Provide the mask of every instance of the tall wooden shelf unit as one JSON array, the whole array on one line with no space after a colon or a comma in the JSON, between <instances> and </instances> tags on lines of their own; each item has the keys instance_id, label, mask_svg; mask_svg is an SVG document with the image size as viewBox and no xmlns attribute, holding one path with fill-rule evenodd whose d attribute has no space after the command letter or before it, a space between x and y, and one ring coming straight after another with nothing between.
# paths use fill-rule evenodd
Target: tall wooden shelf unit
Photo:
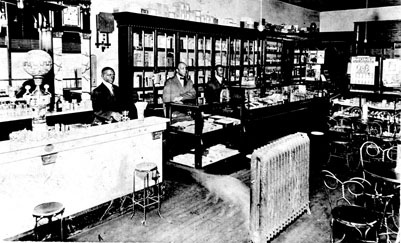
<instances>
[{"instance_id":1,"label":"tall wooden shelf unit","mask_svg":"<svg viewBox=\"0 0 401 243\"><path fill-rule=\"evenodd\" d=\"M132 102L133 94L137 93L140 100L147 100L150 108L162 108L162 89L167 78L173 75L175 67L181 60L188 65L188 71L195 85L198 97L204 90L204 86L212 76L214 67L219 64L225 68L226 76L231 85L247 85L247 81L268 82L275 80L278 85L291 82L294 56L294 50L288 50L296 45L292 43L306 38L296 34L287 34L264 31L260 32L255 29L250 29L195 22L128 12L113 13L118 28L119 60L119 75L120 85L128 102Z\"/></svg>"}]
</instances>

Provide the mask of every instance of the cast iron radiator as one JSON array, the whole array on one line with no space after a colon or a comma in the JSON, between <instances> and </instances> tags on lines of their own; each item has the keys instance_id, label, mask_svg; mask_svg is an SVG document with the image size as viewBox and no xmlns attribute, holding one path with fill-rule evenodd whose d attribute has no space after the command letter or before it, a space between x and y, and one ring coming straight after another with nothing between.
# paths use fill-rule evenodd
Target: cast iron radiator
<instances>
[{"instance_id":1,"label":"cast iron radiator","mask_svg":"<svg viewBox=\"0 0 401 243\"><path fill-rule=\"evenodd\" d=\"M284 137L255 150L252 155L251 162L251 203L250 226L252 241L256 243L269 241L305 211L309 212L309 172L310 142L306 133L296 133Z\"/></svg>"}]
</instances>

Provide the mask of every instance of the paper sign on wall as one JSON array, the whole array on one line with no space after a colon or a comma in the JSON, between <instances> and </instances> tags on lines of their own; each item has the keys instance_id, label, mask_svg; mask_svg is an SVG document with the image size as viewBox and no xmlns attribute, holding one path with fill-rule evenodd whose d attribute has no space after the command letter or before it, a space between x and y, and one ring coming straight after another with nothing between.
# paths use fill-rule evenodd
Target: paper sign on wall
<instances>
[{"instance_id":1,"label":"paper sign on wall","mask_svg":"<svg viewBox=\"0 0 401 243\"><path fill-rule=\"evenodd\" d=\"M383 74L382 78L383 86L388 87L401 87L401 59L387 59L383 60Z\"/></svg>"},{"instance_id":2,"label":"paper sign on wall","mask_svg":"<svg viewBox=\"0 0 401 243\"><path fill-rule=\"evenodd\" d=\"M375 57L365 56L355 56L351 58L351 78L350 83L352 84L365 85L374 85L375 81Z\"/></svg>"}]
</instances>

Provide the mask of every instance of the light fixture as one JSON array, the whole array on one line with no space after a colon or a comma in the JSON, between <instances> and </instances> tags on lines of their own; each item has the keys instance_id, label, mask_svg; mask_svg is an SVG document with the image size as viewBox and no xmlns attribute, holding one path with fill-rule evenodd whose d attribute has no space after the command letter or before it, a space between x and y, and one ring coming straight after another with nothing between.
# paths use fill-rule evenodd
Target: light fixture
<instances>
[{"instance_id":1,"label":"light fixture","mask_svg":"<svg viewBox=\"0 0 401 243\"><path fill-rule=\"evenodd\" d=\"M257 28L261 33L265 28L264 24L262 20L263 8L263 0L260 0L260 17L259 24Z\"/></svg>"},{"instance_id":2,"label":"light fixture","mask_svg":"<svg viewBox=\"0 0 401 243\"><path fill-rule=\"evenodd\" d=\"M24 4L23 0L17 0L17 5L18 9L23 9L24 8Z\"/></svg>"},{"instance_id":3,"label":"light fixture","mask_svg":"<svg viewBox=\"0 0 401 243\"><path fill-rule=\"evenodd\" d=\"M364 39L364 43L367 43L367 31L368 23L366 20L365 25L365 32ZM366 0L366 12L368 8L368 0Z\"/></svg>"},{"instance_id":4,"label":"light fixture","mask_svg":"<svg viewBox=\"0 0 401 243\"><path fill-rule=\"evenodd\" d=\"M2 31L3 27L7 27L7 18L5 8L4 3L0 3L0 34Z\"/></svg>"}]
</instances>

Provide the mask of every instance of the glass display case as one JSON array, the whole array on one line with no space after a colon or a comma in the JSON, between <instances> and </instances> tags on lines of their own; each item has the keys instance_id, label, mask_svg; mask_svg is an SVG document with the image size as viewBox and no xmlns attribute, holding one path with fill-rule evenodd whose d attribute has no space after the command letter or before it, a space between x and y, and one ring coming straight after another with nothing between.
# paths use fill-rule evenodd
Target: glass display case
<instances>
[{"instance_id":1,"label":"glass display case","mask_svg":"<svg viewBox=\"0 0 401 243\"><path fill-rule=\"evenodd\" d=\"M223 115L222 108L216 104L210 105L197 105L189 103L185 104L171 103L168 108L169 112L170 123L168 127L168 161L174 163L196 168L201 168L229 158L240 154L239 141L241 130L241 122L239 119Z\"/></svg>"},{"instance_id":2,"label":"glass display case","mask_svg":"<svg viewBox=\"0 0 401 243\"><path fill-rule=\"evenodd\" d=\"M275 88L266 88L262 86L232 86L230 92L232 95L231 99L232 99L237 103L243 103L245 110L250 110L274 106L282 105L288 103L295 102L312 100L312 99L325 96L325 91L318 89L313 89L313 87L301 84L303 85L295 85L279 86Z\"/></svg>"}]
</instances>

